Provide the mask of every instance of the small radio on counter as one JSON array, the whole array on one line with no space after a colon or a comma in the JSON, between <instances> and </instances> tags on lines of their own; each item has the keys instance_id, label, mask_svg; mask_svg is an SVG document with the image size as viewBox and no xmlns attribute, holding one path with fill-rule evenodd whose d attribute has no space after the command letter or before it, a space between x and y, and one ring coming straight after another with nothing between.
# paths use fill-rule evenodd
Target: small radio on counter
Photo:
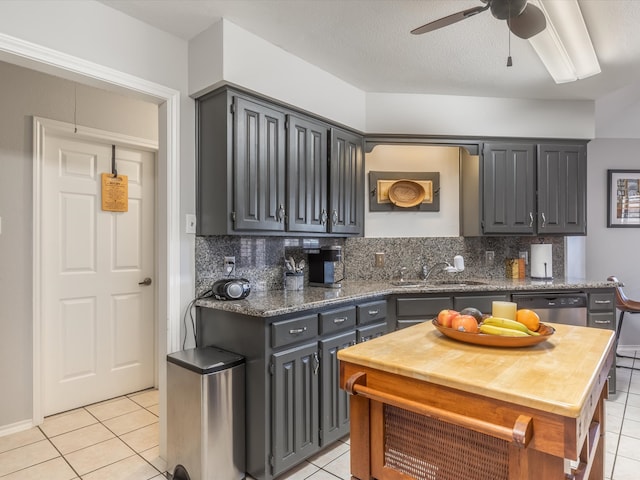
<instances>
[{"instance_id":1,"label":"small radio on counter","mask_svg":"<svg viewBox=\"0 0 640 480\"><path fill-rule=\"evenodd\" d=\"M236 300L245 298L249 295L251 288L249 280L242 278L235 278L233 279L224 279L216 281L213 285L211 290L215 298L219 300Z\"/></svg>"}]
</instances>

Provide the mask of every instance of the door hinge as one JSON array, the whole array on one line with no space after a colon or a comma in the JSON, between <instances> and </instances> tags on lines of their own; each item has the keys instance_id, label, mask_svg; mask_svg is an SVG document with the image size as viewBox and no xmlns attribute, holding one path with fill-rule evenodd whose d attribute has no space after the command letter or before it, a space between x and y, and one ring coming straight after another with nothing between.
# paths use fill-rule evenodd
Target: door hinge
<instances>
[{"instance_id":1,"label":"door hinge","mask_svg":"<svg viewBox=\"0 0 640 480\"><path fill-rule=\"evenodd\" d=\"M323 431L321 428L318 433L319 433L319 440L322 445L323 437Z\"/></svg>"},{"instance_id":2,"label":"door hinge","mask_svg":"<svg viewBox=\"0 0 640 480\"><path fill-rule=\"evenodd\" d=\"M231 215L231 220L235 227L236 217L236 213L234 210L232 213L231 211L230 217Z\"/></svg>"},{"instance_id":3,"label":"door hinge","mask_svg":"<svg viewBox=\"0 0 640 480\"><path fill-rule=\"evenodd\" d=\"M275 365L272 363L270 363L268 368L269 372L269 373L272 377L275 373Z\"/></svg>"},{"instance_id":4,"label":"door hinge","mask_svg":"<svg viewBox=\"0 0 640 480\"><path fill-rule=\"evenodd\" d=\"M236 104L232 103L230 105L230 112L231 114L235 114L235 105Z\"/></svg>"},{"instance_id":5,"label":"door hinge","mask_svg":"<svg viewBox=\"0 0 640 480\"><path fill-rule=\"evenodd\" d=\"M274 457L273 455L269 455L269 465L273 468L275 465Z\"/></svg>"}]
</instances>

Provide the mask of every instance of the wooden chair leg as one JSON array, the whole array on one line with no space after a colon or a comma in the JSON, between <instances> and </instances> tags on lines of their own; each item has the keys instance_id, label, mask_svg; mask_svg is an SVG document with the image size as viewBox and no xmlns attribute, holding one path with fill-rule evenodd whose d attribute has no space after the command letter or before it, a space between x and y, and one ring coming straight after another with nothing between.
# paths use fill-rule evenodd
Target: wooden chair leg
<instances>
[{"instance_id":1,"label":"wooden chair leg","mask_svg":"<svg viewBox=\"0 0 640 480\"><path fill-rule=\"evenodd\" d=\"M617 327L616 332L616 347L617 347L620 335L624 317L625 311L621 310ZM640 371L640 368L636 368L623 365L616 364L616 368L622 368ZM616 358L636 359L632 356L627 356L618 354L616 348ZM634 313L636 312L631 312Z\"/></svg>"}]
</instances>

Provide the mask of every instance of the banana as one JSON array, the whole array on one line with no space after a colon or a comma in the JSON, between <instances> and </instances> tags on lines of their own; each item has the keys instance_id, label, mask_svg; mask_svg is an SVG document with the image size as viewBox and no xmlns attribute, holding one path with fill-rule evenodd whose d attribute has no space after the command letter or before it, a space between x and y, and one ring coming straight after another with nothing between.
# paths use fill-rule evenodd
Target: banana
<instances>
[{"instance_id":1,"label":"banana","mask_svg":"<svg viewBox=\"0 0 640 480\"><path fill-rule=\"evenodd\" d=\"M514 320L497 317L489 317L483 321L484 324L491 325L503 328L511 329L523 332L529 335L536 336L540 334L530 330L523 324Z\"/></svg>"},{"instance_id":2,"label":"banana","mask_svg":"<svg viewBox=\"0 0 640 480\"><path fill-rule=\"evenodd\" d=\"M493 325L482 323L479 327L480 332L485 334L505 336L524 337L529 336L529 334L520 330L508 328L501 327Z\"/></svg>"}]
</instances>

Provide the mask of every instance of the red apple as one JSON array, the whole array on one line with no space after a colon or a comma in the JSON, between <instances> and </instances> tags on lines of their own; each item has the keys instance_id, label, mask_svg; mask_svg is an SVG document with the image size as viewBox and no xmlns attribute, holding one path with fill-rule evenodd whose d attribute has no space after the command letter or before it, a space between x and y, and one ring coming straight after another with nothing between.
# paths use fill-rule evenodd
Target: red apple
<instances>
[{"instance_id":1,"label":"red apple","mask_svg":"<svg viewBox=\"0 0 640 480\"><path fill-rule=\"evenodd\" d=\"M458 311L446 309L439 312L437 319L438 323L444 327L451 328L452 324L453 318L459 315Z\"/></svg>"}]
</instances>

